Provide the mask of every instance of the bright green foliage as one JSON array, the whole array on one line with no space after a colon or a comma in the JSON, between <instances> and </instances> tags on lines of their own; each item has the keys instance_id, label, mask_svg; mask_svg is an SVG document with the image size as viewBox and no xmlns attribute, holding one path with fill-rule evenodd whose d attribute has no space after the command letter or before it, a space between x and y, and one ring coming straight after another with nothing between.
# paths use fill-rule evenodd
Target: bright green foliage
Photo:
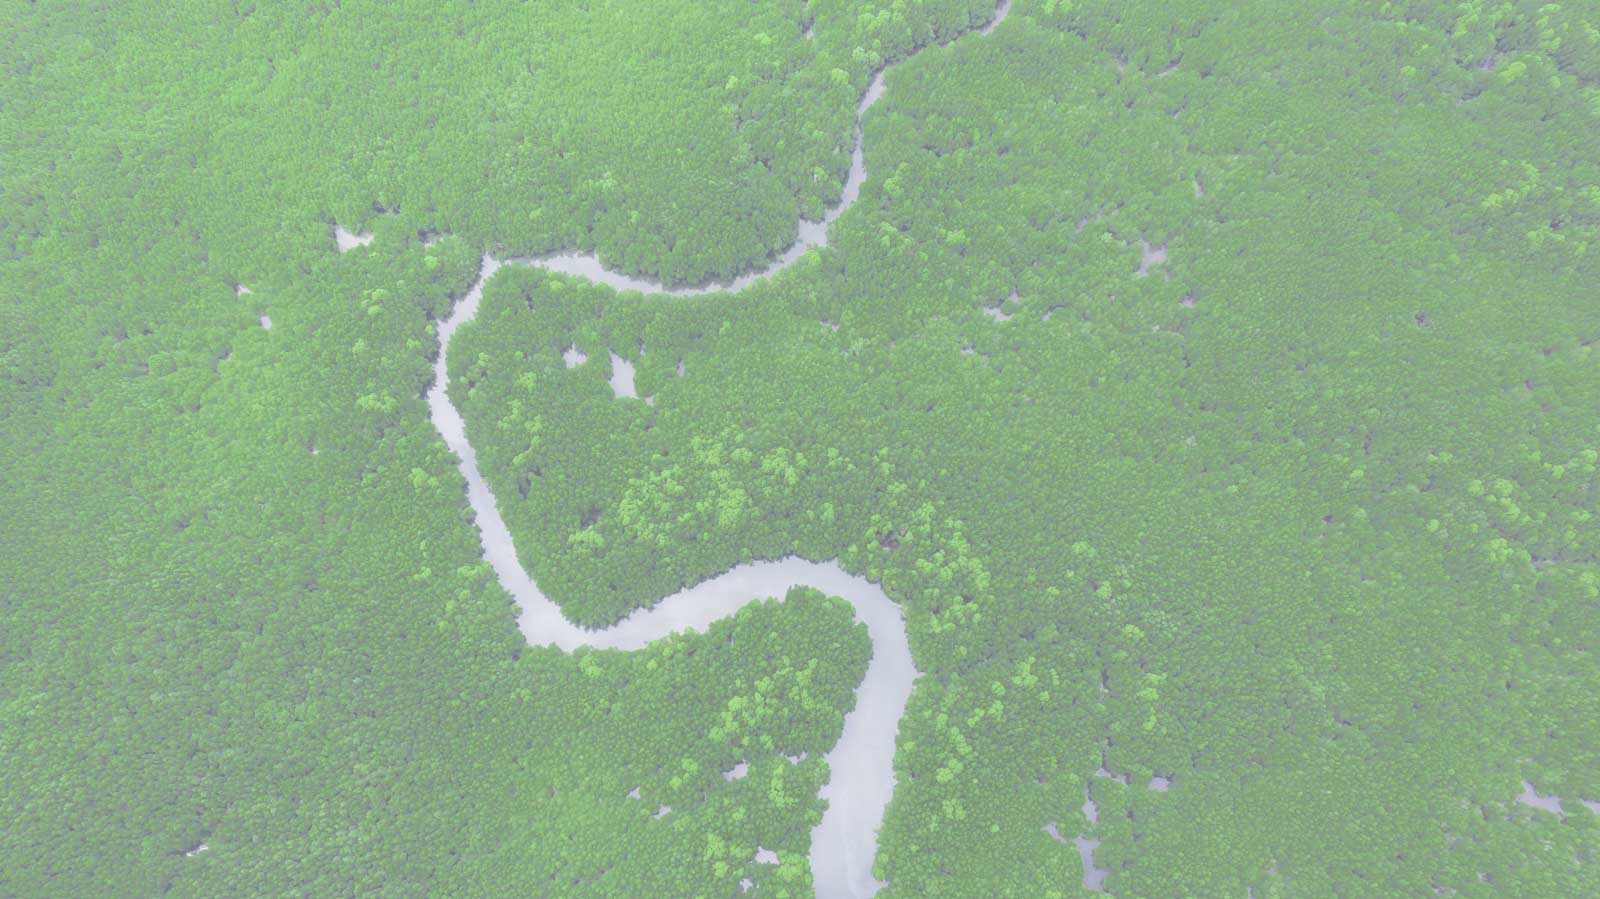
<instances>
[{"instance_id":1,"label":"bright green foliage","mask_svg":"<svg viewBox=\"0 0 1600 899\"><path fill-rule=\"evenodd\" d=\"M1578 3L1149 3L1019 0L1005 24L896 67L864 126L869 182L824 249L742 294L676 299L625 294L529 268L504 268L451 348L451 390L526 565L573 619L598 625L740 561L797 552L877 578L905 608L920 678L899 731L898 784L879 844L885 897L1081 894L1078 853L1040 830L1095 837L1108 892L1125 895L1600 895L1599 819L1577 799L1600 799L1600 305L1600 15ZM595 247L611 267L689 282L756 266L839 191L857 96L873 67L988 18L988 3L325 5L165 12L18 7L0 84L0 429L6 548L0 567L0 895L732 895L747 875L762 893L803 895L822 767L869 651L844 606L807 593L633 655L526 648L479 553L456 471L422 405L436 319L473 278L478 253ZM638 364L635 400L608 389L610 351ZM1523 780L1567 799L1561 817L1515 802ZM333 220L377 240L340 256L329 232ZM756 844L779 852L778 869L750 864Z\"/></svg>"}]
</instances>

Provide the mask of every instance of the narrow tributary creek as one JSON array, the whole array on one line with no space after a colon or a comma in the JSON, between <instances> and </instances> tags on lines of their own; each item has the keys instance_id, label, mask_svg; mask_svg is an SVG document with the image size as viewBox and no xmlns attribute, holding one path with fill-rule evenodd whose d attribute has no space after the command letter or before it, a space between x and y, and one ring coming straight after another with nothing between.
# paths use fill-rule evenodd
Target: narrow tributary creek
<instances>
[{"instance_id":1,"label":"narrow tributary creek","mask_svg":"<svg viewBox=\"0 0 1600 899\"><path fill-rule=\"evenodd\" d=\"M841 738L825 757L831 777L819 794L829 805L812 833L810 860L818 897L867 897L884 885L871 875L879 828L895 785L893 758L898 725L918 673L911 657L901 610L878 585L847 573L835 561L819 562L792 557L743 564L668 597L602 630L584 629L567 620L518 562L512 538L478 466L460 414L446 395L448 345L457 328L476 317L485 284L503 264L523 264L581 276L620 289L679 295L739 290L786 267L812 247L826 245L828 226L856 200L865 176L860 117L883 93L883 71L875 73L858 105L852 162L840 201L818 222L801 221L798 241L765 268L725 283L670 290L659 282L605 271L595 255L570 253L501 261L485 254L478 280L438 327L440 347L427 400L431 420L459 461L487 561L521 610L518 626L532 645L554 644L566 652L582 647L636 650L671 634L691 628L703 629L759 597L783 598L790 587L803 584L846 599L868 631L874 649L852 711L846 715ZM1000 0L994 19L979 31L986 34L1007 14L1011 0ZM340 251L357 244L339 234Z\"/></svg>"}]
</instances>

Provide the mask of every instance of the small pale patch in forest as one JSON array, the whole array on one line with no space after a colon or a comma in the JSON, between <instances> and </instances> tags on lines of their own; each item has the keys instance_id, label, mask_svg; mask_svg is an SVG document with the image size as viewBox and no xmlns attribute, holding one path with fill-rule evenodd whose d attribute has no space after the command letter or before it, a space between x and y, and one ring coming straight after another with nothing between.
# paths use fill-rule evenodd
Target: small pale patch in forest
<instances>
[{"instance_id":1,"label":"small pale patch in forest","mask_svg":"<svg viewBox=\"0 0 1600 899\"><path fill-rule=\"evenodd\" d=\"M1171 780L1172 779L1160 776L1154 776L1149 785L1150 790L1161 792L1165 792L1170 788Z\"/></svg>"},{"instance_id":2,"label":"small pale patch in forest","mask_svg":"<svg viewBox=\"0 0 1600 899\"><path fill-rule=\"evenodd\" d=\"M252 293L251 289L242 284L236 284L234 288L235 295L236 297L250 294Z\"/></svg>"},{"instance_id":3,"label":"small pale patch in forest","mask_svg":"<svg viewBox=\"0 0 1600 899\"><path fill-rule=\"evenodd\" d=\"M270 317L264 313L259 316L259 324L264 329L271 329L272 325Z\"/></svg>"},{"instance_id":4,"label":"small pale patch in forest","mask_svg":"<svg viewBox=\"0 0 1600 899\"><path fill-rule=\"evenodd\" d=\"M562 358L565 364L568 369L574 368L587 360L587 356L577 349L576 345L570 345L562 352Z\"/></svg>"},{"instance_id":5,"label":"small pale patch in forest","mask_svg":"<svg viewBox=\"0 0 1600 899\"><path fill-rule=\"evenodd\" d=\"M627 798L636 800L640 798L640 788L636 786L636 787L629 791L625 798Z\"/></svg>"},{"instance_id":6,"label":"small pale patch in forest","mask_svg":"<svg viewBox=\"0 0 1600 899\"><path fill-rule=\"evenodd\" d=\"M1136 273L1136 277L1143 277L1147 275L1152 264L1165 264L1167 257L1166 243L1158 246L1153 246L1141 238L1142 252L1141 263Z\"/></svg>"},{"instance_id":7,"label":"small pale patch in forest","mask_svg":"<svg viewBox=\"0 0 1600 899\"><path fill-rule=\"evenodd\" d=\"M1196 296L1192 293L1187 293L1180 301L1180 305L1186 307L1194 307L1196 304Z\"/></svg>"},{"instance_id":8,"label":"small pale patch in forest","mask_svg":"<svg viewBox=\"0 0 1600 899\"><path fill-rule=\"evenodd\" d=\"M671 807L666 805L660 805L657 810L653 815L653 819L660 819L672 811Z\"/></svg>"},{"instance_id":9,"label":"small pale patch in forest","mask_svg":"<svg viewBox=\"0 0 1600 899\"><path fill-rule=\"evenodd\" d=\"M1015 303L1019 298L1019 293L1014 287L1005 300L1000 303L993 306L987 306L981 307L983 312L996 321L1009 321L1014 315L1003 312L1003 305L1008 302Z\"/></svg>"},{"instance_id":10,"label":"small pale patch in forest","mask_svg":"<svg viewBox=\"0 0 1600 899\"><path fill-rule=\"evenodd\" d=\"M633 363L611 352L610 356L612 371L609 382L615 396L619 398L637 398L634 381L635 368Z\"/></svg>"},{"instance_id":11,"label":"small pale patch in forest","mask_svg":"<svg viewBox=\"0 0 1600 899\"><path fill-rule=\"evenodd\" d=\"M749 768L748 762L741 761L728 770L722 773L724 780L731 781L741 779L747 776Z\"/></svg>"},{"instance_id":12,"label":"small pale patch in forest","mask_svg":"<svg viewBox=\"0 0 1600 899\"><path fill-rule=\"evenodd\" d=\"M754 887L754 883L750 878L740 878L739 885L742 892L748 892Z\"/></svg>"},{"instance_id":13,"label":"small pale patch in forest","mask_svg":"<svg viewBox=\"0 0 1600 899\"><path fill-rule=\"evenodd\" d=\"M1523 792L1516 797L1518 802L1528 806L1546 811L1557 815L1564 820L1565 816L1561 808L1561 800L1559 796L1539 794L1531 782L1522 780Z\"/></svg>"},{"instance_id":14,"label":"small pale patch in forest","mask_svg":"<svg viewBox=\"0 0 1600 899\"><path fill-rule=\"evenodd\" d=\"M1094 801L1090 795L1089 788L1085 785L1084 793L1085 800L1081 808L1084 815L1091 824L1098 824L1098 804Z\"/></svg>"},{"instance_id":15,"label":"small pale patch in forest","mask_svg":"<svg viewBox=\"0 0 1600 899\"><path fill-rule=\"evenodd\" d=\"M1104 892L1103 884L1109 872L1108 869L1098 867L1094 860L1094 852L1100 844L1100 840L1079 836L1074 838L1073 842L1077 848L1084 871L1082 885L1085 889L1096 892Z\"/></svg>"},{"instance_id":16,"label":"small pale patch in forest","mask_svg":"<svg viewBox=\"0 0 1600 899\"><path fill-rule=\"evenodd\" d=\"M354 233L336 224L334 228L334 235L337 248L340 253L344 253L358 246L365 246L371 244L375 236L369 231Z\"/></svg>"},{"instance_id":17,"label":"small pale patch in forest","mask_svg":"<svg viewBox=\"0 0 1600 899\"><path fill-rule=\"evenodd\" d=\"M1101 840L1078 836L1069 841L1077 848L1084 871L1082 885L1086 889L1102 893L1104 880L1109 872L1095 865L1093 854ZM1042 828L1052 839L1063 843L1070 842L1060 834L1058 826L1054 823L1048 823Z\"/></svg>"},{"instance_id":18,"label":"small pale patch in forest","mask_svg":"<svg viewBox=\"0 0 1600 899\"><path fill-rule=\"evenodd\" d=\"M754 863L759 864L778 864L779 860L777 855L774 851L766 849L758 845L754 858Z\"/></svg>"}]
</instances>

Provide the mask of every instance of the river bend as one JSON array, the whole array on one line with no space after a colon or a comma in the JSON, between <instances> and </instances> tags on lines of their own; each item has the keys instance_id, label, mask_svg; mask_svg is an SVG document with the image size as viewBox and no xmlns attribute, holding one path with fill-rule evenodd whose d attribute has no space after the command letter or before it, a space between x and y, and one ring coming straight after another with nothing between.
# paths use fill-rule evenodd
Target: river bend
<instances>
[{"instance_id":1,"label":"river bend","mask_svg":"<svg viewBox=\"0 0 1600 899\"><path fill-rule=\"evenodd\" d=\"M798 241L764 268L725 283L671 290L658 282L606 271L593 254L564 253L530 259L499 260L485 254L477 281L438 327L439 351L427 400L431 421L459 460L487 562L521 611L517 625L532 645L554 644L564 651L587 647L633 650L690 627L700 631L758 597L783 598L790 586L807 585L847 600L871 637L872 655L839 740L825 756L831 778L819 794L829 805L812 833L810 861L818 897L869 897L883 885L871 875L880 825L895 785L893 758L898 725L918 673L912 661L902 611L877 585L846 572L834 561L818 562L792 557L744 564L674 594L603 629L584 629L567 620L519 563L510 533L480 472L460 414L447 396L449 343L460 326L476 317L484 286L503 264L533 265L553 271L582 276L617 289L679 295L740 290L787 267L812 247L826 246L828 226L856 200L865 177L861 116L883 94L883 70L877 71L857 105L851 167L838 204L828 209L822 222L801 221ZM979 31L987 35L1008 13L1011 0L999 0L994 18Z\"/></svg>"}]
</instances>

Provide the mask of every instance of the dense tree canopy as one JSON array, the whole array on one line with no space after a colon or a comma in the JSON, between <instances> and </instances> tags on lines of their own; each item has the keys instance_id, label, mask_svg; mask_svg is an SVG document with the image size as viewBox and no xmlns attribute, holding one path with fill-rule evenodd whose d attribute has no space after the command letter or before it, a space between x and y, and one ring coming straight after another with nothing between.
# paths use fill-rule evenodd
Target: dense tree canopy
<instances>
[{"instance_id":1,"label":"dense tree canopy","mask_svg":"<svg viewBox=\"0 0 1600 899\"><path fill-rule=\"evenodd\" d=\"M824 248L744 292L678 299L624 292L531 267L505 267L450 350L451 391L528 570L574 620L597 626L743 560L799 553L878 579L905 611L920 678L899 732L896 789L876 859L886 896L1076 896L1088 880L1071 837L1093 838L1106 892L1125 895L1600 895L1600 743L1600 303L1600 15L1578 3L1146 3L1022 0L989 37L948 40L993 14L984 0L674 4L359 3L168 8L14 4L0 65L0 529L0 895L714 895L810 893L806 853L832 746L871 648L844 603L807 590L634 654L528 647L480 552L458 473L422 403L443 315L477 275L479 255L593 249L611 269L693 284L760 267L841 190L860 91L883 62L902 59L863 124L869 181ZM612 356L634 363L637 398L612 394ZM1563 799L1560 815L1517 801L1526 785ZM334 223L375 240L340 254Z\"/></svg>"}]
</instances>

